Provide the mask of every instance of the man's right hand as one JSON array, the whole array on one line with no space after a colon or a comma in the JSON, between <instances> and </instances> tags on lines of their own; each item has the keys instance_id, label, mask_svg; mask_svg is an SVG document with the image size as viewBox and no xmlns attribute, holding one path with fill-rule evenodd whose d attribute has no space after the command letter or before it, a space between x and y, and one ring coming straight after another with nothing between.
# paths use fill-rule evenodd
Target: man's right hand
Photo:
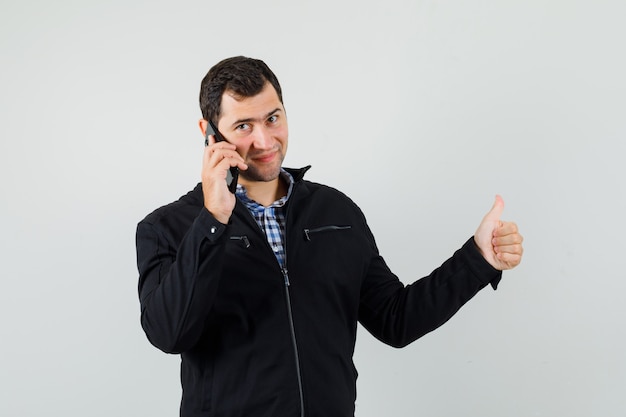
<instances>
[{"instance_id":1,"label":"man's right hand","mask_svg":"<svg viewBox=\"0 0 626 417\"><path fill-rule=\"evenodd\" d=\"M216 142L214 136L210 134L208 146L205 146L202 169L202 186L204 198L204 204L207 210L221 223L227 224L229 220L235 205L235 195L229 191L226 181L227 171L232 167L236 166L240 169L244 170L248 168L242 157L237 153L235 145L229 143L225 141Z\"/></svg>"}]
</instances>

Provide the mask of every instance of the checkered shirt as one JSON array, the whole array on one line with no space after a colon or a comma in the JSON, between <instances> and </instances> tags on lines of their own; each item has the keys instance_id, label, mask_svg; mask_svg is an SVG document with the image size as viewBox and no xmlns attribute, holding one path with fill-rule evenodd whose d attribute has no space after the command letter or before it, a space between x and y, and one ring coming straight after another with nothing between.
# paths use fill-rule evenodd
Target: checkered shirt
<instances>
[{"instance_id":1,"label":"checkered shirt","mask_svg":"<svg viewBox=\"0 0 626 417\"><path fill-rule=\"evenodd\" d=\"M261 229L265 234L268 242L282 269L285 265L286 256L284 248L285 218L285 205L291 194L294 182L293 177L283 169L281 173L282 178L286 180L289 185L287 195L274 202L270 206L265 207L255 201L248 198L245 188L240 184L237 185L236 195L240 200L248 209Z\"/></svg>"}]
</instances>

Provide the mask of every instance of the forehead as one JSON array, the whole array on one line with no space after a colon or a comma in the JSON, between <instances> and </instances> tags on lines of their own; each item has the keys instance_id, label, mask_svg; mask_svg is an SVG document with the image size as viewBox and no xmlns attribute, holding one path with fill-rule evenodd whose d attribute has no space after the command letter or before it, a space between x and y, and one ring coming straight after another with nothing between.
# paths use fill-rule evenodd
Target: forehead
<instances>
[{"instance_id":1,"label":"forehead","mask_svg":"<svg viewBox=\"0 0 626 417\"><path fill-rule=\"evenodd\" d=\"M282 110L283 108L277 93L273 86L268 82L258 94L250 97L242 97L238 95L231 90L227 90L222 94L221 111L221 115L220 119L258 118L277 108Z\"/></svg>"}]
</instances>

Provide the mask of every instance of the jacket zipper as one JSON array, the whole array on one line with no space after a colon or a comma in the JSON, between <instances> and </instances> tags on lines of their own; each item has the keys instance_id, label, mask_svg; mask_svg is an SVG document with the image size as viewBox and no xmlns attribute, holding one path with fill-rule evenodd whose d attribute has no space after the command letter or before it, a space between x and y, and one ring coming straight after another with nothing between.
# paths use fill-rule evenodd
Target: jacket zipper
<instances>
[{"instance_id":1,"label":"jacket zipper","mask_svg":"<svg viewBox=\"0 0 626 417\"><path fill-rule=\"evenodd\" d=\"M351 226L344 226L328 225L330 226L325 226L312 229L304 229L304 231L305 237L307 241L311 241L311 235L321 232L330 231L346 230L351 229Z\"/></svg>"},{"instance_id":2,"label":"jacket zipper","mask_svg":"<svg viewBox=\"0 0 626 417\"><path fill-rule=\"evenodd\" d=\"M300 362L292 310L290 294L290 284L287 267L287 245L286 243L288 214L285 210L285 241L283 242L284 254L284 266L281 267L276 258L271 247L267 241L264 231L261 229L251 213L244 207L243 207L249 218L263 236L266 246L271 252L279 267L283 276L285 287L285 298L287 310L290 333L294 354L299 394L300 410L300 417L305 417L303 385L302 379ZM250 246L248 236L232 236L231 240L242 240L246 248ZM298 183L296 182L292 191L292 197L295 192Z\"/></svg>"},{"instance_id":3,"label":"jacket zipper","mask_svg":"<svg viewBox=\"0 0 626 417\"><path fill-rule=\"evenodd\" d=\"M298 347L295 332L290 295L290 285L287 268L284 267L280 269L284 277L285 289L285 297L287 306L289 325L290 327L291 339L294 351L295 361L299 392L300 400L300 416L304 417L304 404L302 380Z\"/></svg>"},{"instance_id":4,"label":"jacket zipper","mask_svg":"<svg viewBox=\"0 0 626 417\"><path fill-rule=\"evenodd\" d=\"M294 322L290 294L290 284L287 266L287 227L289 216L289 211L290 203L285 208L285 226L283 246L284 254L284 265L280 268L284 278L285 290L285 298L287 306L288 318L292 342L293 347L299 393L300 409L300 417L305 417L304 398L303 386L300 361ZM292 191L292 199L298 187L298 182L295 182Z\"/></svg>"},{"instance_id":5,"label":"jacket zipper","mask_svg":"<svg viewBox=\"0 0 626 417\"><path fill-rule=\"evenodd\" d=\"M250 247L250 243L248 237L245 235L241 235L243 236L232 236L231 235L230 240L237 240L241 241L246 249Z\"/></svg>"}]
</instances>

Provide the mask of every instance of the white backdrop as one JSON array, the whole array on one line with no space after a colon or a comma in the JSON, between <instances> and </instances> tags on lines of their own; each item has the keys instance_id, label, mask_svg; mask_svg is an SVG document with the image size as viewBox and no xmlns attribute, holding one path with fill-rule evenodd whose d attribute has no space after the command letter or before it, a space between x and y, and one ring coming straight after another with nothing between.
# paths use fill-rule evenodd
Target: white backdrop
<instances>
[{"instance_id":1,"label":"white backdrop","mask_svg":"<svg viewBox=\"0 0 626 417\"><path fill-rule=\"evenodd\" d=\"M199 84L209 67L224 57L241 54L264 59L281 79L291 131L287 166L313 165L309 179L330 184L349 194L365 211L385 259L406 284L432 271L471 235L499 192L506 201L505 218L518 222L526 239L524 264L505 275L499 291L484 290L443 327L401 351L382 345L360 328L355 360L359 370L357 416L570 416L625 416L626 363L624 243L626 198L623 187L626 125L625 3L620 0L388 1L135 1L0 1L0 197L1 256L0 319L0 416L175 416L179 404L178 358L153 349L140 329L134 242L135 224L151 210L182 195L198 181L203 143L197 127Z\"/></svg>"}]
</instances>

